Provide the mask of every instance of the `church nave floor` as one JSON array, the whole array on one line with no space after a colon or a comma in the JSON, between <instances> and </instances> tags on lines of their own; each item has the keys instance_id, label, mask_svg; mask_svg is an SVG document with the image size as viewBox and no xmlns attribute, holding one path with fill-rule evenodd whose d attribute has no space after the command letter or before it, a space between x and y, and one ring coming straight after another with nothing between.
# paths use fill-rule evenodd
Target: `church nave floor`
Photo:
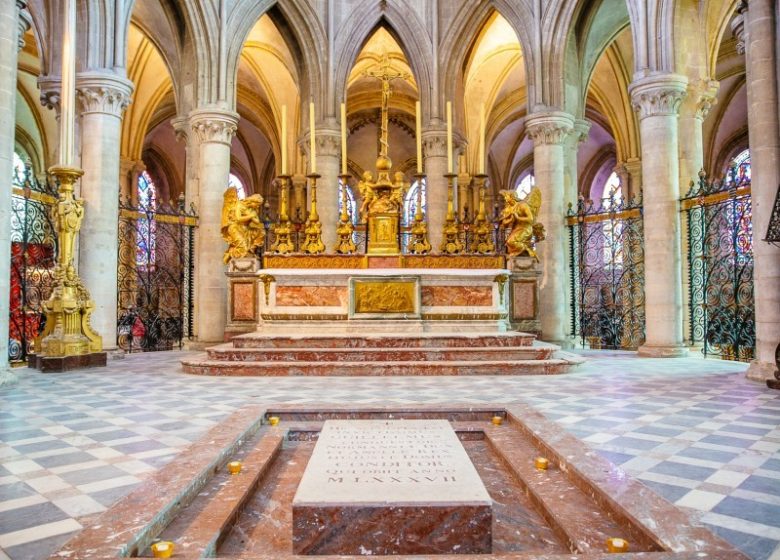
<instances>
[{"instance_id":1,"label":"church nave floor","mask_svg":"<svg viewBox=\"0 0 780 560\"><path fill-rule=\"evenodd\" d=\"M697 359L636 359L631 353L585 352L590 360L573 373L559 376L522 377L348 378L214 378L184 375L178 362L186 353L136 354L110 363L109 367L77 373L44 375L27 369L19 369L20 384L0 390L0 559L33 560L49 556L81 526L134 488L149 472L167 465L175 454L236 408L253 401L272 403L502 403L527 402L676 505L694 509L706 525L755 559L780 560L780 393L744 379L745 364Z\"/></svg>"}]
</instances>

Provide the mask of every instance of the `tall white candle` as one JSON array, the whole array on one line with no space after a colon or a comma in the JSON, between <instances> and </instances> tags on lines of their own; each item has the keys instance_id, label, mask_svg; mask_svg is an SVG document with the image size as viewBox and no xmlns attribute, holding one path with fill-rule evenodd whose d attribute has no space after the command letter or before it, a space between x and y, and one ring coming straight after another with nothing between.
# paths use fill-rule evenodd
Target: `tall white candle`
<instances>
[{"instance_id":1,"label":"tall white candle","mask_svg":"<svg viewBox=\"0 0 780 560\"><path fill-rule=\"evenodd\" d=\"M480 108L480 116L479 139L478 171L479 174L485 174L485 108L483 103Z\"/></svg>"},{"instance_id":2,"label":"tall white candle","mask_svg":"<svg viewBox=\"0 0 780 560\"><path fill-rule=\"evenodd\" d=\"M282 105L282 110L281 137L281 175L287 175L287 109L286 105Z\"/></svg>"},{"instance_id":3,"label":"tall white candle","mask_svg":"<svg viewBox=\"0 0 780 560\"><path fill-rule=\"evenodd\" d=\"M453 174L453 148L452 125L452 106L450 101L447 101L446 106L447 134L447 170L448 174Z\"/></svg>"},{"instance_id":4,"label":"tall white candle","mask_svg":"<svg viewBox=\"0 0 780 560\"><path fill-rule=\"evenodd\" d=\"M417 164L417 174L420 175L423 173L423 166L422 147L421 134L422 130L421 123L421 104L418 100L415 105L416 117L416 142Z\"/></svg>"},{"instance_id":5,"label":"tall white candle","mask_svg":"<svg viewBox=\"0 0 780 560\"><path fill-rule=\"evenodd\" d=\"M341 175L347 175L347 131L346 108L346 104L341 102Z\"/></svg>"},{"instance_id":6,"label":"tall white candle","mask_svg":"<svg viewBox=\"0 0 780 560\"><path fill-rule=\"evenodd\" d=\"M314 103L310 101L310 109L309 113L310 119L310 173L315 175L316 171L316 160L315 137L315 122Z\"/></svg>"},{"instance_id":7,"label":"tall white candle","mask_svg":"<svg viewBox=\"0 0 780 560\"><path fill-rule=\"evenodd\" d=\"M59 163L63 166L70 167L74 165L75 159L75 71L76 37L76 5L75 0L64 0L62 4L63 8L63 19L64 25L63 34L61 82L60 107L60 130Z\"/></svg>"}]
</instances>

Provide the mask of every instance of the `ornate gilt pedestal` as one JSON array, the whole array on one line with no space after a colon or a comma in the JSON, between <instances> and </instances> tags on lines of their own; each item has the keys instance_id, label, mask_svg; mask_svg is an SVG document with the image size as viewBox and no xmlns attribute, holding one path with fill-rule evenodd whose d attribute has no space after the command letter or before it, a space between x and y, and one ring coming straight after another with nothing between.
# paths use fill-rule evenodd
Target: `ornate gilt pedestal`
<instances>
[{"instance_id":1,"label":"ornate gilt pedestal","mask_svg":"<svg viewBox=\"0 0 780 560\"><path fill-rule=\"evenodd\" d=\"M395 255L400 253L398 232L399 226L399 218L397 213L371 213L368 218L369 226L369 241L367 253L373 255Z\"/></svg>"}]
</instances>

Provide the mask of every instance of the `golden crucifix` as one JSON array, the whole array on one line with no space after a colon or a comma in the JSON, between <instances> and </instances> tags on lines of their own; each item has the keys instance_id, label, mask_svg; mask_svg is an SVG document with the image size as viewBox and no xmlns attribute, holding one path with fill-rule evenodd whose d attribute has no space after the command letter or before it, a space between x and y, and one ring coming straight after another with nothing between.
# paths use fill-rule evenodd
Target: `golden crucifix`
<instances>
[{"instance_id":1,"label":"golden crucifix","mask_svg":"<svg viewBox=\"0 0 780 560\"><path fill-rule=\"evenodd\" d=\"M364 71L363 76L376 78L382 81L381 121L380 150L380 156L388 157L388 113L389 99L392 93L390 84L393 79L405 79L409 78L409 73L391 70L391 65L389 55L385 52L376 70Z\"/></svg>"}]
</instances>

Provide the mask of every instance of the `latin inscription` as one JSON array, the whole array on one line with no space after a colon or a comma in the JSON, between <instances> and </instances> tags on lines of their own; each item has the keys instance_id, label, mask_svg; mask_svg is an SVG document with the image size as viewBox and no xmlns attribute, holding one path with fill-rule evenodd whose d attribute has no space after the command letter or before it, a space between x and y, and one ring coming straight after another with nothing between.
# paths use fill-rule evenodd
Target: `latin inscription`
<instances>
[{"instance_id":1,"label":"latin inscription","mask_svg":"<svg viewBox=\"0 0 780 560\"><path fill-rule=\"evenodd\" d=\"M474 467L447 420L335 420L326 421L293 503L373 502L418 501L429 503L439 501L490 501L487 493Z\"/></svg>"}]
</instances>

